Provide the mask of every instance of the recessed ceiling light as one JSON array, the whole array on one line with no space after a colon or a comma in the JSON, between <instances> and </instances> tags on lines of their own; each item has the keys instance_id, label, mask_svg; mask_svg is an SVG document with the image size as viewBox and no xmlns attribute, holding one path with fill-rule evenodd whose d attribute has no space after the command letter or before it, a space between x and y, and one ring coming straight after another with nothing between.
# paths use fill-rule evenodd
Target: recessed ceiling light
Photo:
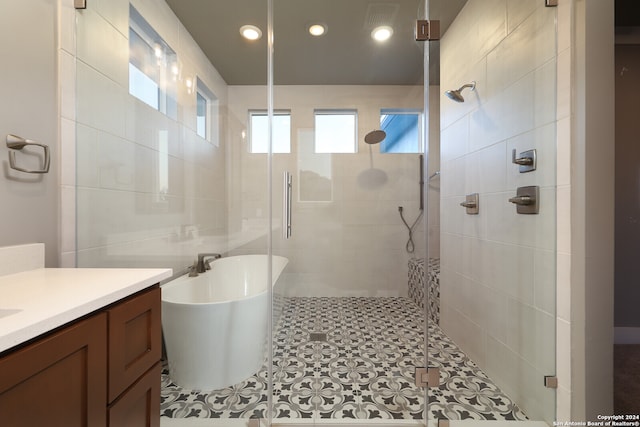
<instances>
[{"instance_id":1,"label":"recessed ceiling light","mask_svg":"<svg viewBox=\"0 0 640 427\"><path fill-rule=\"evenodd\" d=\"M245 38L249 40L256 40L261 38L262 36L262 31L257 27L253 25L245 25L240 28L240 34Z\"/></svg>"},{"instance_id":2,"label":"recessed ceiling light","mask_svg":"<svg viewBox=\"0 0 640 427\"><path fill-rule=\"evenodd\" d=\"M313 24L308 27L308 29L309 33L314 36L320 36L326 33L326 27L322 24Z\"/></svg>"},{"instance_id":3,"label":"recessed ceiling light","mask_svg":"<svg viewBox=\"0 0 640 427\"><path fill-rule=\"evenodd\" d=\"M393 30L391 27L387 26L380 26L378 27L377 27L372 31L371 35L374 40L382 42L388 40L393 34Z\"/></svg>"}]
</instances>

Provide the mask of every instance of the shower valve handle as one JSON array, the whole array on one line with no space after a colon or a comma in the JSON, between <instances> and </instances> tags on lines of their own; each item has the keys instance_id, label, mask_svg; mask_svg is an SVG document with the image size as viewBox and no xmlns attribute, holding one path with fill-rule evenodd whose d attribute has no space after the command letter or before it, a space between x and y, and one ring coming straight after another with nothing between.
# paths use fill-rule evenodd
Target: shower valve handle
<instances>
[{"instance_id":1,"label":"shower valve handle","mask_svg":"<svg viewBox=\"0 0 640 427\"><path fill-rule=\"evenodd\" d=\"M521 195L523 196L518 196L510 198L508 201L517 205L526 206L530 205L535 204L536 199L533 197L526 195Z\"/></svg>"},{"instance_id":2,"label":"shower valve handle","mask_svg":"<svg viewBox=\"0 0 640 427\"><path fill-rule=\"evenodd\" d=\"M467 194L464 201L459 204L466 209L466 214L475 215L479 214L479 193L473 193L471 194Z\"/></svg>"},{"instance_id":3,"label":"shower valve handle","mask_svg":"<svg viewBox=\"0 0 640 427\"><path fill-rule=\"evenodd\" d=\"M526 165L526 166L535 164L534 163L534 159L530 157L516 157L516 150L515 147L512 151L512 163L520 165Z\"/></svg>"}]
</instances>

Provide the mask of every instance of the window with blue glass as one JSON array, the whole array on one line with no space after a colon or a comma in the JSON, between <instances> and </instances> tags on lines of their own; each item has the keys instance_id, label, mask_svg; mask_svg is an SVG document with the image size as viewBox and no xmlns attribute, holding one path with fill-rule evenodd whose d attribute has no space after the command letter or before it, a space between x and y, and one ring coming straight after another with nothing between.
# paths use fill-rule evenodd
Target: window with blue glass
<instances>
[{"instance_id":1,"label":"window with blue glass","mask_svg":"<svg viewBox=\"0 0 640 427\"><path fill-rule=\"evenodd\" d=\"M421 111L413 110L408 110L388 109L386 110L381 110L380 121L380 128L386 132L386 136L380 145L380 153L422 153L422 147L420 133Z\"/></svg>"}]
</instances>

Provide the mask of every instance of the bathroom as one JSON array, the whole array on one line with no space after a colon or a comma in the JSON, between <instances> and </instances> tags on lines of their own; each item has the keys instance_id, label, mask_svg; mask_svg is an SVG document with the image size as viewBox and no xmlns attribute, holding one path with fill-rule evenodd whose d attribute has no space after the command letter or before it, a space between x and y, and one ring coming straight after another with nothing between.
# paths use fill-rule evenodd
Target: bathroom
<instances>
[{"instance_id":1,"label":"bathroom","mask_svg":"<svg viewBox=\"0 0 640 427\"><path fill-rule=\"evenodd\" d=\"M556 84L556 74L568 73L572 35L561 24L575 19L572 3L560 1L558 8L546 8L542 0L523 7L512 1L496 1L492 8L470 1L439 42L441 60L440 83L429 87L430 134L425 177L442 172L427 183L426 218L413 232L414 254L406 253L408 234L397 209L400 205L410 226L420 213L419 156L380 153L380 145L366 145L362 137L380 126L381 109L397 109L403 112L425 109L422 81L400 88L326 87L303 93L295 86L278 86L278 67L274 73L273 111L291 113L291 154L273 153L271 165L266 154L247 152L251 136L247 124L250 110L264 113L268 108L266 33L254 54L263 59L261 80L243 85L224 80L199 49L166 4L147 1L131 2L149 25L159 33L179 60L173 116L161 114L129 96L129 2L88 1L88 8L78 12L64 2L59 9L59 47L53 60L60 78L59 115L60 145L54 154L60 159L60 200L46 203L60 208L59 251L48 252L50 265L89 267L170 267L179 272L191 264L198 252L219 252L228 255L270 252L290 259L276 289L288 297L368 297L391 298L405 295L409 259L415 255L441 259L441 325L455 342L493 378L506 366L524 375L506 393L535 401L534 420L570 419L571 383L561 381L558 391L540 387L539 375L561 375L562 359L570 357L568 334L575 318L566 315L566 305L555 308L556 281L572 248L562 247L561 221L566 221L568 206L556 206L572 188L561 155L569 121L567 75ZM357 112L357 155L311 155L304 145L313 143L314 109ZM506 201L523 185L541 186L541 213L523 220ZM196 93L200 81L216 113L217 137L198 137ZM293 229L290 240L282 238L282 172L294 171ZM539 149L539 171L520 175L510 159L512 150ZM302 192L301 165L332 180L332 185L309 186L309 192ZM466 215L459 204L467 193L480 193L480 215ZM457 105L443 96L446 89L454 89L476 80L476 91L464 90L465 102ZM279 17L289 5L274 3L275 64L277 68ZM487 281L505 286L509 276L525 277L516 289L492 288ZM537 227L521 235L505 231L527 220ZM261 25L267 21L267 4L252 10ZM426 12L419 2L411 2L413 18ZM507 117L508 130L490 121L496 116ZM54 215L46 218L46 230L58 230ZM489 302L486 313L471 304L478 300ZM539 343L548 357L537 367ZM463 34L486 34L486 39L472 36L475 46ZM416 56L421 59L420 42L414 42ZM545 12L555 15L552 20L540 19ZM526 371L516 361L527 359ZM372 61L372 69L386 66ZM522 34L544 34L531 39ZM442 201L442 223L437 221ZM525 391L530 382L536 391ZM272 198L266 183L271 180Z\"/></svg>"}]
</instances>

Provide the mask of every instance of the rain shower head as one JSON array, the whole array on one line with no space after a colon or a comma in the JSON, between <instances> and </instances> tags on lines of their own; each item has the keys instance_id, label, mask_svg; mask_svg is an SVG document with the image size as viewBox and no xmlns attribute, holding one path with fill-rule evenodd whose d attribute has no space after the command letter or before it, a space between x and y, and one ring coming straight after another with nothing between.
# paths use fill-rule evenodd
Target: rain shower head
<instances>
[{"instance_id":1,"label":"rain shower head","mask_svg":"<svg viewBox=\"0 0 640 427\"><path fill-rule=\"evenodd\" d=\"M456 90L446 90L445 95L453 101L461 103L465 101L464 98L461 93L463 89L467 88L468 87L472 91L476 90L475 89L476 83L477 82L473 81L469 84L466 84L462 86Z\"/></svg>"},{"instance_id":2,"label":"rain shower head","mask_svg":"<svg viewBox=\"0 0 640 427\"><path fill-rule=\"evenodd\" d=\"M367 144L371 144L371 145L380 143L381 142L386 138L386 132L382 130L373 130L365 135L364 140Z\"/></svg>"}]
</instances>

